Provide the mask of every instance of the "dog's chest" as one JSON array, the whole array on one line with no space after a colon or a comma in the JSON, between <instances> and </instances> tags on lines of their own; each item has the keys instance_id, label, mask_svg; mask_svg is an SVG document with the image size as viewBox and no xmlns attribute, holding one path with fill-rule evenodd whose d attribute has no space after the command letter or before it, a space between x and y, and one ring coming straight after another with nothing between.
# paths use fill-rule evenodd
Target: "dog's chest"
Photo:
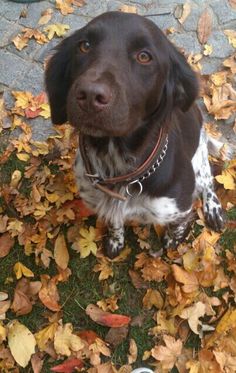
<instances>
[{"instance_id":1,"label":"dog's chest","mask_svg":"<svg viewBox=\"0 0 236 373\"><path fill-rule=\"evenodd\" d=\"M90 179L86 175L85 177L86 172L82 158L79 150L78 150L75 167L75 172L81 197L92 210L103 220L108 224L119 226L123 225L126 220L137 220L142 223L167 224L183 218L189 211L180 211L174 198L163 197L153 198L144 193L136 197L131 197L126 194L125 184L115 186L115 191L127 198L125 202L112 197L105 193L95 188ZM114 155L114 148L112 157L108 154L102 158L97 157L96 152L90 151L89 156L90 160L96 172L102 177L112 177L117 175L115 174L123 174L128 171L127 166L116 151Z\"/></svg>"}]
</instances>

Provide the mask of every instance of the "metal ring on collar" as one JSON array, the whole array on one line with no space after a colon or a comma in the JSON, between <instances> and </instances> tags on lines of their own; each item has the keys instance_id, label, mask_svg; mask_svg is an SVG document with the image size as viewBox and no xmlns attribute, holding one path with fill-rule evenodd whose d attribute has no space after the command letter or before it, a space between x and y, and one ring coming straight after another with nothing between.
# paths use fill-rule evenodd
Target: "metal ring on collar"
<instances>
[{"instance_id":1,"label":"metal ring on collar","mask_svg":"<svg viewBox=\"0 0 236 373\"><path fill-rule=\"evenodd\" d=\"M135 195L135 197L140 196L143 190L143 188L142 184L139 180L135 180L133 181L128 184L127 184L126 188L126 192L130 197L134 197ZM130 189L130 185L131 186L135 184L137 184L139 186L139 190L138 193L134 194L133 195Z\"/></svg>"}]
</instances>

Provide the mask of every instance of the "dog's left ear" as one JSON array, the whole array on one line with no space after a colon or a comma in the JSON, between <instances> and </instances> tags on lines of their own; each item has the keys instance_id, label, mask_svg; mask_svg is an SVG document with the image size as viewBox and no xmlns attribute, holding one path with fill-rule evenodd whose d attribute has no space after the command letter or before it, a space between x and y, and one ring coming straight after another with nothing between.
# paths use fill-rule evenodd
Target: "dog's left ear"
<instances>
[{"instance_id":1,"label":"dog's left ear","mask_svg":"<svg viewBox=\"0 0 236 373\"><path fill-rule=\"evenodd\" d=\"M174 106L180 107L182 111L187 111L191 106L194 102L198 96L199 89L199 85L198 80L196 75L187 62L184 56L172 45L171 56L170 54L171 63L171 67L169 79L171 80L171 84L173 92L173 102Z\"/></svg>"}]
</instances>

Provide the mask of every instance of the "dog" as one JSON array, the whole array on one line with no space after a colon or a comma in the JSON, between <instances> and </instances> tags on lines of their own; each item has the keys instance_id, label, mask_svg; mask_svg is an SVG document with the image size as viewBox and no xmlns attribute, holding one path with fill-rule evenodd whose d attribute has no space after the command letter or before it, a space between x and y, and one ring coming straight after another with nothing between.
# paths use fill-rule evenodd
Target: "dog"
<instances>
[{"instance_id":1,"label":"dog","mask_svg":"<svg viewBox=\"0 0 236 373\"><path fill-rule=\"evenodd\" d=\"M163 241L165 248L173 248L183 241L189 231L193 218L193 202L201 195L203 199L203 208L206 224L215 231L221 231L225 223L220 203L214 190L213 179L208 159L207 137L202 126L202 115L195 101L198 96L198 79L183 56L152 21L139 15L119 12L107 12L95 18L84 27L63 40L57 47L47 66L45 79L53 123L62 124L68 120L80 132L80 144L76 158L75 171L81 197L86 203L108 225L108 232L104 244L106 255L113 258L119 254L124 245L124 222L133 219L145 224L150 223L166 225L167 229Z\"/></svg>"}]
</instances>

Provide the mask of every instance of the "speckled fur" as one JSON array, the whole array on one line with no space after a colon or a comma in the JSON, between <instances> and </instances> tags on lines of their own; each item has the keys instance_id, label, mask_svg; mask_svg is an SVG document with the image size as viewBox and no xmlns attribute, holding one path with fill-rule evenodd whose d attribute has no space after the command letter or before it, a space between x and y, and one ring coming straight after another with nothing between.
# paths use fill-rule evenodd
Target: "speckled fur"
<instances>
[{"instance_id":1,"label":"speckled fur","mask_svg":"<svg viewBox=\"0 0 236 373\"><path fill-rule=\"evenodd\" d=\"M187 233L192 220L191 207L185 211L180 211L174 198L165 197L151 198L147 195L143 194L138 197L128 197L124 202L113 198L94 188L90 180L84 176L85 172L84 166L81 158L80 151L78 151L75 169L81 196L90 208L94 210L99 217L109 226L108 235L105 245L110 256L115 257L120 251L124 244L124 230L123 226L125 221L134 219L146 224L151 223L164 225L168 226L164 241L166 247L174 247L183 240ZM220 230L223 225L223 220L221 207L213 188L213 180L208 160L207 139L206 134L202 128L198 147L192 160L192 164L195 175L195 189L192 200L202 195L203 199L204 211L207 223L216 230ZM106 156L101 159L97 156L96 152L91 149L89 157L99 175L105 176L103 170L108 170L108 176L112 176L121 169L125 170L126 164L115 149L111 139ZM126 195L124 186L116 186L115 190L121 194ZM111 163L111 159L116 161Z\"/></svg>"}]
</instances>

